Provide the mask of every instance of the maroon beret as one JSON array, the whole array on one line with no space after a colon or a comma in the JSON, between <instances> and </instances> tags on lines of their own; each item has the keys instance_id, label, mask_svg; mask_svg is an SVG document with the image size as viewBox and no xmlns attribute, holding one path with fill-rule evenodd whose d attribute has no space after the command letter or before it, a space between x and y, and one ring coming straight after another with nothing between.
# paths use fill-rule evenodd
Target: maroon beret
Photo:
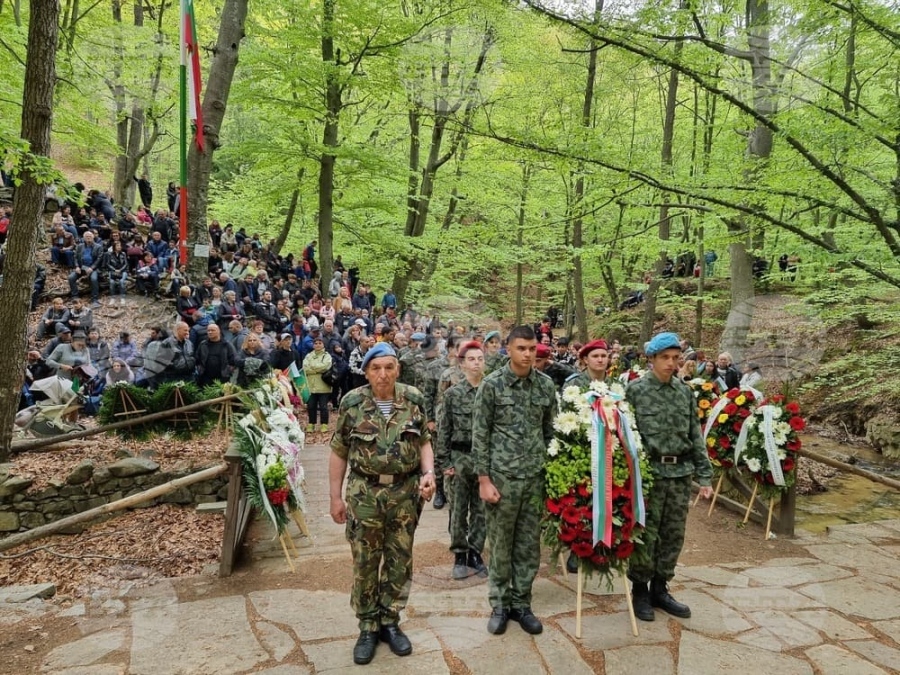
<instances>
[{"instance_id":1,"label":"maroon beret","mask_svg":"<svg viewBox=\"0 0 900 675\"><path fill-rule=\"evenodd\" d=\"M552 351L550 347L541 343L536 346L536 358L547 358L551 356Z\"/></svg>"},{"instance_id":2,"label":"maroon beret","mask_svg":"<svg viewBox=\"0 0 900 675\"><path fill-rule=\"evenodd\" d=\"M586 344L578 351L579 358L583 359L589 355L589 353L595 350L600 349L608 351L608 345L603 339L597 339Z\"/></svg>"},{"instance_id":3,"label":"maroon beret","mask_svg":"<svg viewBox=\"0 0 900 675\"><path fill-rule=\"evenodd\" d=\"M483 350L483 344L476 340L472 340L461 344L458 348L457 355L458 359L463 359L468 351L472 349Z\"/></svg>"}]
</instances>

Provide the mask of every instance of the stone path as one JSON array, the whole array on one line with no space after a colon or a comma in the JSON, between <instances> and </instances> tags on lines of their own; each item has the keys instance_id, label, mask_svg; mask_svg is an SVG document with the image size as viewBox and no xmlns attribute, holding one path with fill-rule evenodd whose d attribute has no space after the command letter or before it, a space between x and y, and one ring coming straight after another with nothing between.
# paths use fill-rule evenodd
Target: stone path
<instances>
[{"instance_id":1,"label":"stone path","mask_svg":"<svg viewBox=\"0 0 900 675\"><path fill-rule=\"evenodd\" d=\"M273 675L352 672L444 674L536 675L545 673L627 675L696 675L756 672L783 675L873 675L900 672L900 520L833 527L827 536L799 535L798 557L774 559L755 567L740 563L680 567L673 589L694 611L691 620L676 620L658 612L654 623L640 623L640 637L631 636L624 597L591 583L585 598L582 639L575 638L574 578L538 578L532 606L545 623L544 634L530 637L512 622L505 636L490 636L485 629L488 613L485 582L475 577L463 582L449 581L450 564L419 570L413 584L404 627L415 646L412 656L397 658L383 645L364 672L351 663L351 650L358 630L345 592L294 589L278 545L267 541L256 549L252 572L284 575L282 589L242 591L238 582L209 576L179 582L180 595L169 581L111 596L102 592L61 612L37 599L23 605L0 600L0 625L51 615L68 618L77 630L39 640L39 672L49 675L182 675L263 673ZM315 543L295 538L300 549L299 567L350 557L341 529L328 519L325 483L326 449L312 446L306 466L310 484L309 523ZM446 513L427 508L417 538L417 546L446 540ZM184 583L192 587L191 599L185 601ZM10 665L0 662L0 673L13 672Z\"/></svg>"}]
</instances>

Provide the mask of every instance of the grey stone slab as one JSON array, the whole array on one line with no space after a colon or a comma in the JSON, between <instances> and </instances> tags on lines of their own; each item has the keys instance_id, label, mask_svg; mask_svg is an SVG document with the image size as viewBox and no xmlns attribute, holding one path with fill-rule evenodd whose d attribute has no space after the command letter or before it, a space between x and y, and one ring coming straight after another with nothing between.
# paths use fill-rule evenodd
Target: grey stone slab
<instances>
[{"instance_id":1,"label":"grey stone slab","mask_svg":"<svg viewBox=\"0 0 900 675\"><path fill-rule=\"evenodd\" d=\"M822 607L822 602L788 589L769 587L741 588L727 587L729 588L711 588L704 591L739 611L747 612L771 610L779 610L790 611L801 609Z\"/></svg>"},{"instance_id":2,"label":"grey stone slab","mask_svg":"<svg viewBox=\"0 0 900 675\"><path fill-rule=\"evenodd\" d=\"M543 659L550 673L564 673L568 675L592 675L592 670L583 660L575 645L566 635L551 626L545 626L544 632L534 638L534 642ZM607 674L609 675L609 670L607 666Z\"/></svg>"},{"instance_id":3,"label":"grey stone slab","mask_svg":"<svg viewBox=\"0 0 900 675\"><path fill-rule=\"evenodd\" d=\"M775 567L771 566L746 569L743 573L759 585L785 587L794 587L806 584L833 580L853 576L853 572L848 569L820 563L811 565Z\"/></svg>"},{"instance_id":4,"label":"grey stone slab","mask_svg":"<svg viewBox=\"0 0 900 675\"><path fill-rule=\"evenodd\" d=\"M888 520L873 521L873 524L877 524L878 526L886 528L893 531L896 537L896 533L900 533L900 519L894 519Z\"/></svg>"},{"instance_id":5,"label":"grey stone slab","mask_svg":"<svg viewBox=\"0 0 900 675\"><path fill-rule=\"evenodd\" d=\"M900 644L900 619L896 620L880 621L872 622L872 626L881 632L889 636L896 643Z\"/></svg>"},{"instance_id":6,"label":"grey stone slab","mask_svg":"<svg viewBox=\"0 0 900 675\"><path fill-rule=\"evenodd\" d=\"M261 643L276 661L282 661L296 646L294 640L290 635L273 624L264 621L260 621L255 625Z\"/></svg>"},{"instance_id":7,"label":"grey stone slab","mask_svg":"<svg viewBox=\"0 0 900 675\"><path fill-rule=\"evenodd\" d=\"M817 672L821 675L886 675L886 671L870 663L848 651L835 645L825 644L806 650L806 654L817 668Z\"/></svg>"},{"instance_id":8,"label":"grey stone slab","mask_svg":"<svg viewBox=\"0 0 900 675\"><path fill-rule=\"evenodd\" d=\"M656 646L633 646L612 650L605 652L605 675L646 675L651 673L655 675L674 675L675 669L673 658L668 648Z\"/></svg>"},{"instance_id":9,"label":"grey stone slab","mask_svg":"<svg viewBox=\"0 0 900 675\"><path fill-rule=\"evenodd\" d=\"M223 675L240 673L250 670L270 658L253 634L247 614L245 597L233 596L144 609L132 614L132 642L130 675L178 675L182 673Z\"/></svg>"},{"instance_id":10,"label":"grey stone slab","mask_svg":"<svg viewBox=\"0 0 900 675\"><path fill-rule=\"evenodd\" d=\"M613 649L629 646L665 643L673 640L665 615L657 611L657 620L653 622L639 622L639 637L632 636L629 616L626 610L609 614L582 617L582 635L579 642L586 648L593 651ZM575 635L576 621L575 616L558 619L559 626L573 638L578 639Z\"/></svg>"},{"instance_id":11,"label":"grey stone slab","mask_svg":"<svg viewBox=\"0 0 900 675\"><path fill-rule=\"evenodd\" d=\"M466 612L491 614L487 588L486 584L460 586L448 588L436 588L432 586L424 586L413 582L408 603L408 607L418 615L423 614L449 612Z\"/></svg>"},{"instance_id":12,"label":"grey stone slab","mask_svg":"<svg viewBox=\"0 0 900 675\"><path fill-rule=\"evenodd\" d=\"M854 545L841 543L833 544L818 544L804 547L814 556L826 563L838 566L870 570L877 572L890 573L887 571L896 565L896 561L883 553L878 547L869 544L861 545ZM899 569L896 575L900 575Z\"/></svg>"},{"instance_id":13,"label":"grey stone slab","mask_svg":"<svg viewBox=\"0 0 900 675\"><path fill-rule=\"evenodd\" d=\"M749 579L737 571L715 566L705 567L682 567L678 569L678 573L690 578L702 581L708 585L719 586L724 586L745 587L749 585Z\"/></svg>"},{"instance_id":14,"label":"grey stone slab","mask_svg":"<svg viewBox=\"0 0 900 675\"><path fill-rule=\"evenodd\" d=\"M125 671L123 666L112 664L95 664L88 666L77 666L60 670L48 671L47 675L122 675Z\"/></svg>"},{"instance_id":15,"label":"grey stone slab","mask_svg":"<svg viewBox=\"0 0 900 675\"><path fill-rule=\"evenodd\" d=\"M36 598L43 599L52 597L56 592L56 586L52 583L41 583L39 584L11 586L0 588L0 603L24 603Z\"/></svg>"},{"instance_id":16,"label":"grey stone slab","mask_svg":"<svg viewBox=\"0 0 900 675\"><path fill-rule=\"evenodd\" d=\"M703 592L687 590L683 590L676 593L675 598L691 607L691 619L676 619L679 623L693 630L709 635L720 635L740 633L753 627L742 615L729 606L720 602Z\"/></svg>"},{"instance_id":17,"label":"grey stone slab","mask_svg":"<svg viewBox=\"0 0 900 675\"><path fill-rule=\"evenodd\" d=\"M743 673L751 671L761 673L778 673L778 675L813 675L812 666L800 659L766 650L726 641L712 639L689 631L684 631L681 638L677 674L682 675L720 675L724 673Z\"/></svg>"},{"instance_id":18,"label":"grey stone slab","mask_svg":"<svg viewBox=\"0 0 900 675\"><path fill-rule=\"evenodd\" d=\"M58 616L65 617L83 617L86 613L86 608L84 603L76 603L60 612Z\"/></svg>"},{"instance_id":19,"label":"grey stone slab","mask_svg":"<svg viewBox=\"0 0 900 675\"><path fill-rule=\"evenodd\" d=\"M543 578L537 578L534 583L532 589L532 609L539 618L548 617L575 611L576 607L576 593L562 584ZM583 608L591 608L596 605L589 600L583 597Z\"/></svg>"},{"instance_id":20,"label":"grey stone slab","mask_svg":"<svg viewBox=\"0 0 900 675\"><path fill-rule=\"evenodd\" d=\"M836 640L865 639L871 637L867 631L854 623L843 618L829 610L811 610L792 613L792 617L824 633L829 639Z\"/></svg>"},{"instance_id":21,"label":"grey stone slab","mask_svg":"<svg viewBox=\"0 0 900 675\"><path fill-rule=\"evenodd\" d=\"M865 659L878 665L886 667L891 672L895 672L900 664L900 650L885 645L874 640L868 640L864 641L849 641L845 643L845 646L854 651Z\"/></svg>"},{"instance_id":22,"label":"grey stone slab","mask_svg":"<svg viewBox=\"0 0 900 675\"><path fill-rule=\"evenodd\" d=\"M386 644L379 644L373 661L365 667L366 674L373 673L380 675L415 674L419 673L426 675L449 673L449 669L444 660L440 644L431 631L425 628L404 628L413 646L413 653L405 657L394 656ZM352 650L356 641L355 637L350 639L302 645L303 650L317 673L336 672L347 672L358 667L352 663Z\"/></svg>"},{"instance_id":23,"label":"grey stone slab","mask_svg":"<svg viewBox=\"0 0 900 675\"><path fill-rule=\"evenodd\" d=\"M258 671L256 671L255 675L310 675L311 671L307 666L284 664L267 669Z\"/></svg>"},{"instance_id":24,"label":"grey stone slab","mask_svg":"<svg viewBox=\"0 0 900 675\"><path fill-rule=\"evenodd\" d=\"M359 632L357 620L349 604L349 598L347 594L328 591L319 591L311 592L292 589L279 589L253 592L248 596L256 609L263 618L272 622L290 627L301 641L356 636Z\"/></svg>"},{"instance_id":25,"label":"grey stone slab","mask_svg":"<svg viewBox=\"0 0 900 675\"><path fill-rule=\"evenodd\" d=\"M760 564L761 567L791 567L816 563L818 562L816 558L810 557L786 557L782 558L775 558L765 561Z\"/></svg>"},{"instance_id":26,"label":"grey stone slab","mask_svg":"<svg viewBox=\"0 0 900 675\"><path fill-rule=\"evenodd\" d=\"M785 650L785 644L780 640L770 631L764 628L757 628L741 635L737 636L736 640L741 643L753 647L779 653Z\"/></svg>"},{"instance_id":27,"label":"grey stone slab","mask_svg":"<svg viewBox=\"0 0 900 675\"><path fill-rule=\"evenodd\" d=\"M762 628L769 630L790 648L810 646L821 644L824 640L818 631L804 623L783 612L777 611L765 611L750 614L750 619Z\"/></svg>"},{"instance_id":28,"label":"grey stone slab","mask_svg":"<svg viewBox=\"0 0 900 675\"><path fill-rule=\"evenodd\" d=\"M866 523L852 523L829 526L828 531L829 539L836 534L848 534L869 539L877 539L896 538L897 532L891 528L883 526L880 522L870 522Z\"/></svg>"},{"instance_id":29,"label":"grey stone slab","mask_svg":"<svg viewBox=\"0 0 900 675\"><path fill-rule=\"evenodd\" d=\"M800 592L844 614L854 615L873 620L882 620L900 617L900 591L882 584L878 584L864 577L855 577L836 581L812 585L801 588Z\"/></svg>"},{"instance_id":30,"label":"grey stone slab","mask_svg":"<svg viewBox=\"0 0 900 675\"><path fill-rule=\"evenodd\" d=\"M123 630L96 633L67 644L57 647L47 654L42 663L41 669L45 672L81 666L90 666L110 653L124 648L126 636Z\"/></svg>"}]
</instances>

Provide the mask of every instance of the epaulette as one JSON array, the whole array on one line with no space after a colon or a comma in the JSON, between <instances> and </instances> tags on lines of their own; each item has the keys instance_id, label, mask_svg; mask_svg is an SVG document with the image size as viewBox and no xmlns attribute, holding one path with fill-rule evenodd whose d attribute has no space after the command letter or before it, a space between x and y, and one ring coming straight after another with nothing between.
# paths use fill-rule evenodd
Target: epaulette
<instances>
[{"instance_id":1,"label":"epaulette","mask_svg":"<svg viewBox=\"0 0 900 675\"><path fill-rule=\"evenodd\" d=\"M398 384L397 386L403 387L403 393L406 398L413 403L420 406L424 406L425 398L421 391L412 385L406 385Z\"/></svg>"},{"instance_id":2,"label":"epaulette","mask_svg":"<svg viewBox=\"0 0 900 675\"><path fill-rule=\"evenodd\" d=\"M354 389L349 392L343 397L341 402L343 406L345 403L347 407L355 407L359 405L363 402L363 395L358 389Z\"/></svg>"}]
</instances>

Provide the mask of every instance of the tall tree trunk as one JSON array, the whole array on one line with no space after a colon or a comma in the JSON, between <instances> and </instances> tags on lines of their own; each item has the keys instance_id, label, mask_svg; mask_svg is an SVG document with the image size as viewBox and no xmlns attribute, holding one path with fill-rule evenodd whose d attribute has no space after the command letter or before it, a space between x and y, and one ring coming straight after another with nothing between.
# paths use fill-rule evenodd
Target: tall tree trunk
<instances>
[{"instance_id":1,"label":"tall tree trunk","mask_svg":"<svg viewBox=\"0 0 900 675\"><path fill-rule=\"evenodd\" d=\"M298 184L292 194L290 203L286 214L285 221L274 244L272 252L277 255L283 246L291 230L300 195L300 185L305 173L305 168L301 168L298 172L297 178ZM302 206L301 208L301 218L302 216Z\"/></svg>"},{"instance_id":2,"label":"tall tree trunk","mask_svg":"<svg viewBox=\"0 0 900 675\"><path fill-rule=\"evenodd\" d=\"M317 217L320 288L326 289L332 275L334 224L334 181L336 158L336 151L339 145L339 129L340 115L343 108L343 91L337 78L334 47L335 13L336 0L324 0L321 45L321 52L325 75L325 116L322 140L323 150L319 160L318 209Z\"/></svg>"},{"instance_id":3,"label":"tall tree trunk","mask_svg":"<svg viewBox=\"0 0 900 675\"><path fill-rule=\"evenodd\" d=\"M214 153L221 145L220 132L225 114L231 85L238 61L239 46L243 38L248 5L248 0L225 0L221 13L220 26L202 105L203 129L205 139L204 152L200 151L195 142L191 142L188 152L188 269L191 277L197 281L207 275L207 259L193 256L194 245L198 244L209 245L209 239L207 221L208 191Z\"/></svg>"},{"instance_id":4,"label":"tall tree trunk","mask_svg":"<svg viewBox=\"0 0 900 675\"><path fill-rule=\"evenodd\" d=\"M35 262L36 248L43 234L42 217L47 186L51 179L41 163L50 161L53 97L56 80L55 70L60 6L57 0L31 0L21 126L21 136L30 146L19 175L21 181L15 192L12 218L10 223L3 282L0 286L0 322L3 326L5 348L0 351L0 372L4 373L0 391L0 462L8 461L19 396L24 377L23 370L27 340L28 314L35 277Z\"/></svg>"},{"instance_id":5,"label":"tall tree trunk","mask_svg":"<svg viewBox=\"0 0 900 675\"><path fill-rule=\"evenodd\" d=\"M523 248L523 239L526 214L527 198L531 172L531 166L529 162L523 162L522 183L517 221L517 253L516 276L516 313L515 326L522 325L524 314L523 302L524 298L523 273L523 265L522 260L526 257Z\"/></svg>"}]
</instances>

